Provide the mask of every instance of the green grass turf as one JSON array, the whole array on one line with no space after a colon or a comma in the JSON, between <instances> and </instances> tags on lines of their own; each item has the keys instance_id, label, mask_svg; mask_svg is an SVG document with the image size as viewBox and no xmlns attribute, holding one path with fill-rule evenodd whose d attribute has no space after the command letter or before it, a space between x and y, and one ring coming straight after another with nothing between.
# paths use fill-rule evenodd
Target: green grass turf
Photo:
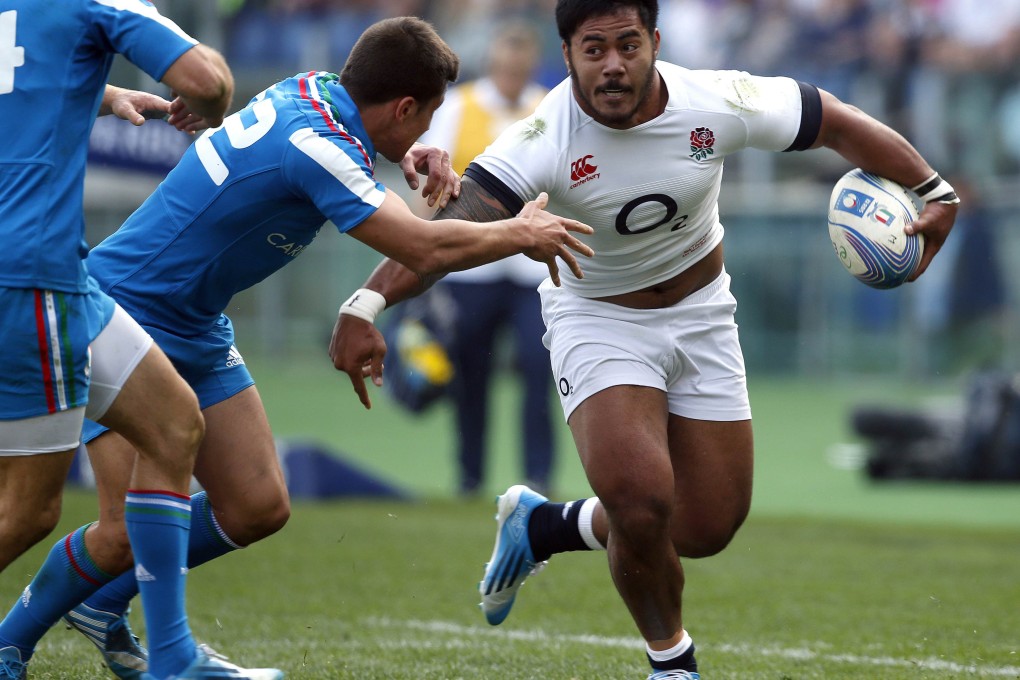
<instances>
[{"instance_id":1,"label":"green grass turf","mask_svg":"<svg viewBox=\"0 0 1020 680\"><path fill-rule=\"evenodd\" d=\"M904 521L972 526L995 526L1020 529L1020 485L971 485L928 483L870 483L861 471L838 468L829 461L833 447L853 440L848 425L849 409L861 403L923 408L930 398L951 399L961 391L957 386L906 385L892 381L838 382L808 382L752 376L749 382L756 440L756 474L753 511L756 515ZM269 362L249 359L277 437L311 439L339 453L344 459L425 497L449 497L455 487L453 415L444 402L418 417L400 409L382 391L370 386L373 408L366 411L357 400L346 375L333 370L328 359ZM491 497L523 479L518 412L519 391L515 381L503 379L490 403L490 468L485 495ZM572 499L590 494L568 430L556 405L557 453L553 491L559 499Z\"/></svg>"},{"instance_id":2,"label":"green grass turf","mask_svg":"<svg viewBox=\"0 0 1020 680\"><path fill-rule=\"evenodd\" d=\"M314 439L419 495L415 503L344 500L326 503L296 502L290 525L270 539L193 571L189 581L189 611L195 635L243 663L281 666L291 679L644 679L647 669L634 627L610 582L603 553L559 555L544 573L527 583L511 617L499 628L488 627L477 608L476 585L492 546L492 500L455 501L448 412L442 408L421 418L407 416L376 393L374 409L365 412L357 402L344 375L334 375L328 363L251 361L278 437ZM847 437L846 408L867 399L916 404L933 390L892 385L843 385L751 380L758 453L755 503L750 519L731 546L719 556L687 563L686 623L698 645L705 680L783 679L1020 677L1020 487L916 484L874 485L829 463L826 452ZM31 666L31 678L88 680L108 677L88 641L58 626L46 636ZM70 491L58 532L0 575L0 601L13 602L53 540L94 515L95 498L90 492ZM503 385L497 397L491 492L518 481L513 440L513 386ZM556 479L558 496L576 499L588 491L564 428ZM143 628L138 604L132 620Z\"/></svg>"},{"instance_id":3,"label":"green grass turf","mask_svg":"<svg viewBox=\"0 0 1020 680\"><path fill-rule=\"evenodd\" d=\"M500 628L487 627L478 611L476 585L492 543L492 504L433 500L415 503L352 501L297 505L290 525L280 535L193 571L189 579L189 608L194 634L243 663L280 665L292 679L541 679L546 680L643 678L647 670L631 622L610 583L603 553L557 555L545 572L526 583L512 615ZM687 624L697 642L704 678L740 679L1017 677L1020 673L1018 625L1020 543L1014 531L753 517L726 553L688 564ZM32 664L32 679L88 679L106 677L88 641L58 625L45 638ZM9 602L42 556L42 547L12 565L0 581L0 594ZM90 494L76 491L69 494L62 531L72 527L95 505ZM132 616L141 629L140 607Z\"/></svg>"}]
</instances>

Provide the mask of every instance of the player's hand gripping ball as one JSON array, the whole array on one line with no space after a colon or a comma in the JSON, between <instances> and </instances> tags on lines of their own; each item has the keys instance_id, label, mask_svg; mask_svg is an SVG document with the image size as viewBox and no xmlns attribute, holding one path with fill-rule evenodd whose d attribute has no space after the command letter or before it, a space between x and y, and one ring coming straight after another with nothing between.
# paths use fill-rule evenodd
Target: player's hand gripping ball
<instances>
[{"instance_id":1,"label":"player's hand gripping ball","mask_svg":"<svg viewBox=\"0 0 1020 680\"><path fill-rule=\"evenodd\" d=\"M855 168L843 176L836 184L831 195L828 214L829 235L837 256L852 276L872 287L882 289L900 286L914 271L920 262L925 240L921 234L908 235L904 231L905 225L917 219L919 213L911 193L902 185Z\"/></svg>"}]
</instances>

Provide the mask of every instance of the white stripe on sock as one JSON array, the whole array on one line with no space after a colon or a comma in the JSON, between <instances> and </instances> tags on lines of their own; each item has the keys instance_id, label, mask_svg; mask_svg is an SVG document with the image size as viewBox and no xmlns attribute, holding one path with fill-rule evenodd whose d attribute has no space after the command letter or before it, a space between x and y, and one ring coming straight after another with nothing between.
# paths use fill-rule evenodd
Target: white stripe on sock
<instances>
[{"instance_id":1,"label":"white stripe on sock","mask_svg":"<svg viewBox=\"0 0 1020 680\"><path fill-rule=\"evenodd\" d=\"M669 649L658 651L652 649L646 645L646 649L649 656L652 660L659 662L664 662L675 658L681 655L689 649L693 643L692 639L685 630L681 639L676 645Z\"/></svg>"},{"instance_id":2,"label":"white stripe on sock","mask_svg":"<svg viewBox=\"0 0 1020 680\"><path fill-rule=\"evenodd\" d=\"M581 536L587 546L592 550L603 550L607 549L595 537L592 525L593 513L596 505L598 501L598 497L591 497L584 501L579 512L578 519L578 528Z\"/></svg>"}]
</instances>

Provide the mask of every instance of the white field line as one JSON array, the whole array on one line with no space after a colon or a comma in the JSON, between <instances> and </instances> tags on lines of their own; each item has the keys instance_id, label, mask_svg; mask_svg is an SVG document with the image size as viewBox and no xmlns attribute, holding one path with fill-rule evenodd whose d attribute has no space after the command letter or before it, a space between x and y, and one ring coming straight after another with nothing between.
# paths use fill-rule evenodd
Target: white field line
<instances>
[{"instance_id":1,"label":"white field line","mask_svg":"<svg viewBox=\"0 0 1020 680\"><path fill-rule=\"evenodd\" d=\"M729 644L714 644L703 648L726 654L746 657L761 656L776 657L801 661L818 661L863 666L906 668L990 677L1020 677L1020 666L1000 666L958 663L934 658L914 659L858 654L843 654L823 652L807 648L764 647L753 645ZM643 643L633 638L608 637L593 635L567 635L551 633L544 631L527 631L474 627L439 621L399 620L384 618L371 618L364 622L369 625L388 628L421 630L428 633L454 635L464 637L488 637L553 645L572 644L640 650L644 649Z\"/></svg>"}]
</instances>

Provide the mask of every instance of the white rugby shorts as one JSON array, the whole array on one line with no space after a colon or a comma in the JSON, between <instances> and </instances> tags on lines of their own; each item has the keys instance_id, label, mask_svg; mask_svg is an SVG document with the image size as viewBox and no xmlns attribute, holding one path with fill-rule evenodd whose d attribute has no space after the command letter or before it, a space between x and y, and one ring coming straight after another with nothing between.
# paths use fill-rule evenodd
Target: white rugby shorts
<instances>
[{"instance_id":1,"label":"white rugby shorts","mask_svg":"<svg viewBox=\"0 0 1020 680\"><path fill-rule=\"evenodd\" d=\"M79 445L84 417L99 419L104 415L131 374L153 344L152 338L118 304L110 321L90 344L91 372L87 405L45 415L12 420L0 420L0 456L17 456L59 452L75 449Z\"/></svg>"},{"instance_id":2,"label":"white rugby shorts","mask_svg":"<svg viewBox=\"0 0 1020 680\"><path fill-rule=\"evenodd\" d=\"M736 301L729 289L730 277L724 270L716 280L670 307L658 309L636 309L580 297L545 280L539 288L546 331L543 340L550 352L553 373L565 418L569 418L575 408L593 394L617 385L634 385L654 388L667 392L669 413L695 419L717 421L734 421L750 419L751 413L746 384L746 373L735 320Z\"/></svg>"}]
</instances>

